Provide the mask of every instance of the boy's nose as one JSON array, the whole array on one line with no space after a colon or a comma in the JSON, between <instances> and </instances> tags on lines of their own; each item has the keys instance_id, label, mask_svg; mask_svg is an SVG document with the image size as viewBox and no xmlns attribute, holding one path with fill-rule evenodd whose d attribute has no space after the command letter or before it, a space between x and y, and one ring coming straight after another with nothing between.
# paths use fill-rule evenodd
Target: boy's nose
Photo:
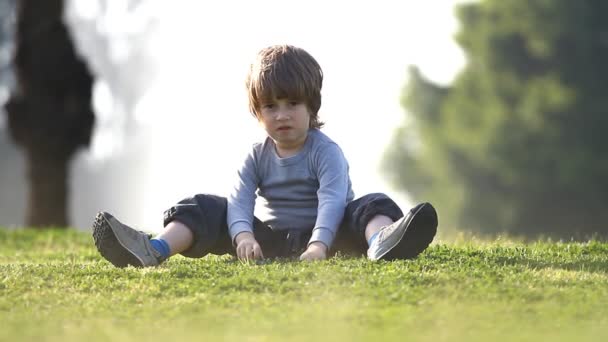
<instances>
[{"instance_id":1,"label":"boy's nose","mask_svg":"<svg viewBox=\"0 0 608 342\"><path fill-rule=\"evenodd\" d=\"M278 110L275 119L278 120L284 120L289 119L289 114L287 110Z\"/></svg>"}]
</instances>

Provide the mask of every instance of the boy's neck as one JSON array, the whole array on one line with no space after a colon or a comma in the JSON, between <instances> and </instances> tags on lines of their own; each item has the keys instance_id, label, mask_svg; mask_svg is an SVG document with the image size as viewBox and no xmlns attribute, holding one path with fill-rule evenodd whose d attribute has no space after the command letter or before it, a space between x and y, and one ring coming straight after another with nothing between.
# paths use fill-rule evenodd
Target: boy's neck
<instances>
[{"instance_id":1,"label":"boy's neck","mask_svg":"<svg viewBox=\"0 0 608 342\"><path fill-rule=\"evenodd\" d=\"M304 144L299 145L301 146L293 147L280 147L279 145L275 144L275 148L277 155L281 158L287 158L295 155L301 150L304 145Z\"/></svg>"},{"instance_id":2,"label":"boy's neck","mask_svg":"<svg viewBox=\"0 0 608 342\"><path fill-rule=\"evenodd\" d=\"M277 154L280 158L286 158L291 157L297 154L301 151L305 144L308 138L308 134L307 134L305 139L301 142L295 145L291 146L279 145L275 140L275 150Z\"/></svg>"}]
</instances>

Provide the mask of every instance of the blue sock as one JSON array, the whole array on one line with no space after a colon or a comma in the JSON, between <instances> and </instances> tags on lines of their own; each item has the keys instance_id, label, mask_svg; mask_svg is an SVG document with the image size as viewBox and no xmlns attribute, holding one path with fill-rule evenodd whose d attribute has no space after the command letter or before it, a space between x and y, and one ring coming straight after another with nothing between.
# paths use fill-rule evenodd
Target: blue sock
<instances>
[{"instance_id":1,"label":"blue sock","mask_svg":"<svg viewBox=\"0 0 608 342\"><path fill-rule=\"evenodd\" d=\"M379 233L379 231L375 233L369 238L368 242L368 246L370 246L377 237L377 236Z\"/></svg>"},{"instance_id":2,"label":"blue sock","mask_svg":"<svg viewBox=\"0 0 608 342\"><path fill-rule=\"evenodd\" d=\"M156 239L151 239L150 242L153 248L155 248L161 255L163 260L167 259L170 255L170 249L168 244L165 240L161 239L158 239L154 238Z\"/></svg>"}]
</instances>

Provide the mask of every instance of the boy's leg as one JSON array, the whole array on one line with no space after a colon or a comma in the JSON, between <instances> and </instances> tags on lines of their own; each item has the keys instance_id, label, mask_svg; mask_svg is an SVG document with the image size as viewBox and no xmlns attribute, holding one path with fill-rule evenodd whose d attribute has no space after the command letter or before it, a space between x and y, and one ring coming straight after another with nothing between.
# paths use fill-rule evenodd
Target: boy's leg
<instances>
[{"instance_id":1,"label":"boy's leg","mask_svg":"<svg viewBox=\"0 0 608 342\"><path fill-rule=\"evenodd\" d=\"M192 231L184 224L176 220L173 220L166 225L164 230L151 241L155 248L160 249L162 254L166 258L182 252L188 249L192 245L194 238Z\"/></svg>"},{"instance_id":2,"label":"boy's leg","mask_svg":"<svg viewBox=\"0 0 608 342\"><path fill-rule=\"evenodd\" d=\"M126 267L130 265L138 267L155 266L162 262L162 256L150 243L150 236L144 232L136 230L120 222L110 214L105 212L99 212L96 217L93 226L93 237L97 248L101 255L117 267Z\"/></svg>"},{"instance_id":3,"label":"boy's leg","mask_svg":"<svg viewBox=\"0 0 608 342\"><path fill-rule=\"evenodd\" d=\"M171 247L171 255L179 253L187 257L199 258L209 253L219 255L228 254L236 256L236 251L229 233L226 219L227 211L227 198L211 195L197 195L193 198L186 199L165 212L165 232L161 233L157 238L161 239L168 238L167 242ZM265 257L273 257L277 255L278 246L281 246L281 234L275 232L254 216L253 229L254 236L262 248ZM182 234L172 234L180 225L192 233L192 240L188 248L188 239Z\"/></svg>"},{"instance_id":4,"label":"boy's leg","mask_svg":"<svg viewBox=\"0 0 608 342\"><path fill-rule=\"evenodd\" d=\"M364 196L350 203L347 207L343 224L341 228L342 233L347 232L353 233L358 236L359 241L367 241L367 255L371 260L385 259L385 260L414 258L424 250L432 241L436 233L437 225L437 214L431 203L423 203L414 207L404 216L398 205L386 195L377 193Z\"/></svg>"},{"instance_id":5,"label":"boy's leg","mask_svg":"<svg viewBox=\"0 0 608 342\"><path fill-rule=\"evenodd\" d=\"M209 253L223 254L228 252L231 246L226 225L226 199L218 196L208 195L198 195L183 200L165 212L164 219L165 229L157 238L150 240L150 236L144 232L138 231L122 223L108 213L98 213L93 228L93 234L96 245L102 256L118 267L124 267L131 265L139 267L156 266L170 256L179 253L189 257L201 257Z\"/></svg>"},{"instance_id":6,"label":"boy's leg","mask_svg":"<svg viewBox=\"0 0 608 342\"><path fill-rule=\"evenodd\" d=\"M227 210L227 201L225 197L205 194L200 194L185 199L164 212L164 222L165 230L156 238L165 239L171 250L170 255L179 254L193 258L200 258L210 253L219 255L232 252L231 240L229 236L226 220Z\"/></svg>"},{"instance_id":7,"label":"boy's leg","mask_svg":"<svg viewBox=\"0 0 608 342\"><path fill-rule=\"evenodd\" d=\"M373 260L385 259L383 260L406 259L414 258L424 251L431 243L436 233L438 222L437 214L433 206L429 203L420 203L409 210L405 216L388 225L379 226L375 224L384 224L384 216L376 217L376 222L371 221L366 228L367 235L370 236L369 246L367 253L369 258Z\"/></svg>"}]
</instances>

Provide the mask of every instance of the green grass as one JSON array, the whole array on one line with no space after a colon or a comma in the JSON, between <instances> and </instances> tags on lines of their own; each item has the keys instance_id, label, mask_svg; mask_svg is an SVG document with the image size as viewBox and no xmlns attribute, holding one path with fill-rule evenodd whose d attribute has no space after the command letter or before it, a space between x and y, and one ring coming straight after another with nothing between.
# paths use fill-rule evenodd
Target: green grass
<instances>
[{"instance_id":1,"label":"green grass","mask_svg":"<svg viewBox=\"0 0 608 342\"><path fill-rule=\"evenodd\" d=\"M0 341L85 341L157 340L298 341L333 340L358 341L367 340L476 341L496 340L539 341L599 341L608 337L608 244L596 241L578 243L490 241L436 242L417 260L373 263L363 259L336 258L315 263L281 260L252 265L240 263L226 256L195 259L175 257L160 267L148 269L117 269L101 258L95 249L89 234L70 231L0 230Z\"/></svg>"}]
</instances>

